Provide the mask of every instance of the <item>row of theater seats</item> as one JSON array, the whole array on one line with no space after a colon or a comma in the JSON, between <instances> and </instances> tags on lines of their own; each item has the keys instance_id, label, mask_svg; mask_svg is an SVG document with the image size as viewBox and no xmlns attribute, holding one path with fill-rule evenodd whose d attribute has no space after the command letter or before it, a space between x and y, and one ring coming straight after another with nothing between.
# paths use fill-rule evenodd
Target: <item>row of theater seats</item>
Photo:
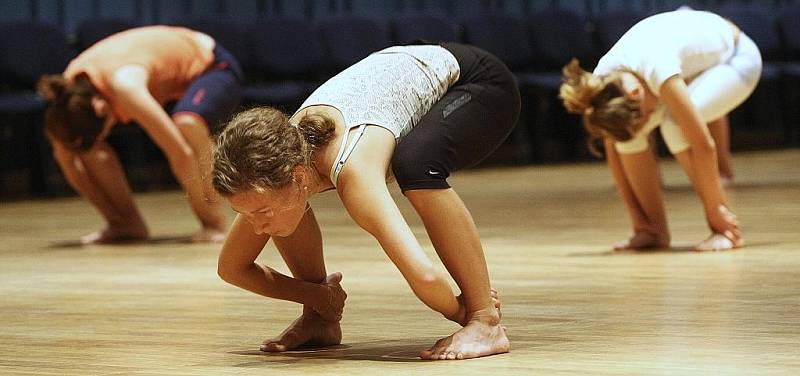
<instances>
[{"instance_id":1,"label":"row of theater seats","mask_svg":"<svg viewBox=\"0 0 800 376\"><path fill-rule=\"evenodd\" d=\"M475 15L457 21L440 15L420 14L399 16L388 22L356 17L337 17L314 22L293 18L271 18L245 24L226 19L196 19L173 22L210 34L238 57L246 73L245 105L272 104L291 111L322 81L372 52L390 45L406 43L416 39L468 42L498 55L515 72L523 95L523 117L511 141L514 161L525 163L537 160L567 159L586 154L577 118L566 116L555 95L560 82L560 68L572 57L579 57L587 70L630 26L647 15L624 10L607 13L590 21L569 10L555 8L521 16L494 14ZM42 140L39 117L44 103L31 91L40 74L60 72L76 53L108 35L137 25L131 21L115 19L90 20L79 27L75 45L69 45L62 31L49 25L32 22L24 22L0 25L0 77L3 83L0 95L0 127L16 129L16 133L4 130L1 172L4 176L10 165L30 165L31 191L47 192L55 170L48 162L48 151ZM762 82L748 107L734 118L735 127L757 131L770 130L786 143L797 142L797 107L799 103L800 59L800 7L782 10L778 16L771 8L752 3L715 10L736 23L758 43L766 62ZM142 145L131 145L132 141L120 141L122 150L129 149L130 158L141 161ZM30 145L19 147L21 155L5 145L20 145L19 139L28 139Z\"/></svg>"}]
</instances>

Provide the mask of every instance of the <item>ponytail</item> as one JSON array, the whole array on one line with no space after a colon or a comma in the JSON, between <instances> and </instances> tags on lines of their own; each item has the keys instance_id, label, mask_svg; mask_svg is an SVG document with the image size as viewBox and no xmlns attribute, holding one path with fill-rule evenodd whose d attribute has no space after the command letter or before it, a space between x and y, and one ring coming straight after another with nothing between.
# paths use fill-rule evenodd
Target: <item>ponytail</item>
<instances>
[{"instance_id":1,"label":"ponytail","mask_svg":"<svg viewBox=\"0 0 800 376\"><path fill-rule=\"evenodd\" d=\"M559 91L559 96L568 112L581 115L583 119L583 124L589 136L587 143L589 149L595 156L601 156L599 145L603 144L602 139L609 137L617 141L628 141L634 136L641 114L640 105L637 101L626 96L620 78L620 73L614 73L604 76L596 76L582 69L578 60L573 58L562 70L563 82Z\"/></svg>"}]
</instances>

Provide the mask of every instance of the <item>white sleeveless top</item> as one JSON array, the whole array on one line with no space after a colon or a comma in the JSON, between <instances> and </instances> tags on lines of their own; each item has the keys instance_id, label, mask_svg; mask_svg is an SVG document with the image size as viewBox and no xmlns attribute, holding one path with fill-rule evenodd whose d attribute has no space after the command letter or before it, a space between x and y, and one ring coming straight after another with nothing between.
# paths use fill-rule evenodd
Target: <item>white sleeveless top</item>
<instances>
[{"instance_id":1,"label":"white sleeveless top","mask_svg":"<svg viewBox=\"0 0 800 376\"><path fill-rule=\"evenodd\" d=\"M460 68L456 59L450 52L438 45L392 46L372 54L328 80L311 94L300 107L299 111L311 106L322 105L334 107L342 113L345 123L344 135L335 164L331 168L331 180L335 186L339 173L353 150L367 125L375 125L385 128L394 134L396 141L406 135L459 78ZM351 142L347 143L349 131L356 129L356 133Z\"/></svg>"}]
</instances>

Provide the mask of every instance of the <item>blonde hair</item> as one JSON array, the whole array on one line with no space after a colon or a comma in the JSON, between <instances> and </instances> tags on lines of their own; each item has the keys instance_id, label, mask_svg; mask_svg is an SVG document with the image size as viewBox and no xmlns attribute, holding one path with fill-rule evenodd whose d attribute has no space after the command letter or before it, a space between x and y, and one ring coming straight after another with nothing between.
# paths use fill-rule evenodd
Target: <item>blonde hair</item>
<instances>
[{"instance_id":1,"label":"blonde hair","mask_svg":"<svg viewBox=\"0 0 800 376\"><path fill-rule=\"evenodd\" d=\"M636 127L641 118L641 110L639 101L627 97L621 81L621 72L616 72L603 76L595 76L581 68L578 60L573 58L562 70L563 83L559 91L559 96L568 112L583 115L583 124L589 135L588 145L593 154L600 156L597 146L603 138L610 137L617 141L628 141L633 137L636 131Z\"/></svg>"},{"instance_id":2,"label":"blonde hair","mask_svg":"<svg viewBox=\"0 0 800 376\"><path fill-rule=\"evenodd\" d=\"M212 184L221 195L229 195L250 190L261 192L268 190L277 190L285 187L292 182L294 169L298 166L306 166L310 164L312 151L324 146L334 137L335 125L331 119L318 115L304 115L297 126L290 125L288 116L279 110L269 107L259 107L242 112L234 117L217 139L217 144L213 156Z\"/></svg>"}]
</instances>

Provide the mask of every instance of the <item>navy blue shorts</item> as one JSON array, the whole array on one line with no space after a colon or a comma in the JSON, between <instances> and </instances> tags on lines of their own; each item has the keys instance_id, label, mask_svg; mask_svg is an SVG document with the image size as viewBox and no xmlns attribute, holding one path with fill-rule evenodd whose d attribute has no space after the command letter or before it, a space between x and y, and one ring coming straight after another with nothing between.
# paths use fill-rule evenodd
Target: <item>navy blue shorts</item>
<instances>
[{"instance_id":1,"label":"navy blue shorts","mask_svg":"<svg viewBox=\"0 0 800 376\"><path fill-rule=\"evenodd\" d=\"M203 73L191 82L190 86L181 98L176 103L171 112L173 116L180 113L186 113L198 116L204 120L212 134L219 133L224 125L239 105L241 100L243 75L241 68L234 56L221 46L217 45L213 50L214 60L210 67Z\"/></svg>"}]
</instances>

